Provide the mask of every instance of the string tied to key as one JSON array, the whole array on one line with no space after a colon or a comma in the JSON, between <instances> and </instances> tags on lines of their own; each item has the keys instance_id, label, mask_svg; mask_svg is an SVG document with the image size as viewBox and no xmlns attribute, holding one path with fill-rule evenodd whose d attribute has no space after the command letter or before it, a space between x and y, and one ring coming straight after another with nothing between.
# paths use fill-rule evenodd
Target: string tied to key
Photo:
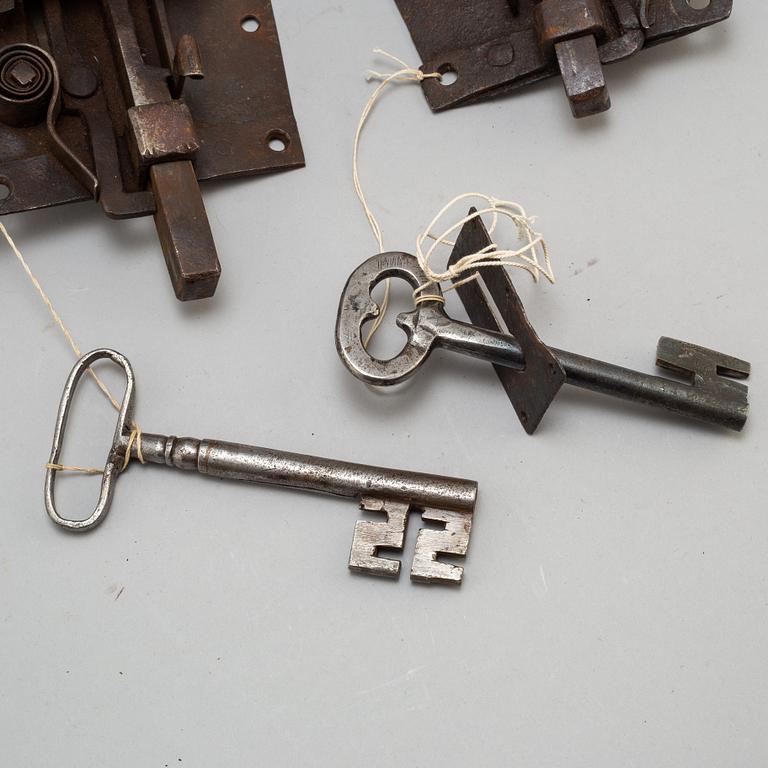
<instances>
[{"instance_id":1,"label":"string tied to key","mask_svg":"<svg viewBox=\"0 0 768 768\"><path fill-rule=\"evenodd\" d=\"M62 333L77 358L82 357L82 353L71 332L65 324L42 285L31 269L29 265L4 224L0 221L0 231L49 312L56 325ZM136 454L141 464L145 463L142 448L142 431L139 425L134 421L131 425L131 432L129 436L123 463L120 468L120 473L128 467L132 457L132 447L136 444ZM103 475L104 469L74 465L47 463L45 468L58 471L94 475ZM104 382L93 369L89 368L88 373L101 391L109 401L116 411L120 412L121 406Z\"/></svg>"},{"instance_id":2,"label":"string tied to key","mask_svg":"<svg viewBox=\"0 0 768 768\"><path fill-rule=\"evenodd\" d=\"M453 281L441 289L446 292L479 277L479 270L493 265L521 269L529 273L536 283L542 275L552 284L556 281L547 246L543 236L534 229L535 217L528 216L523 206L515 202L476 192L468 192L456 196L443 207L416 239L416 255L427 281L414 290L413 297L415 306L428 301L444 302L443 297L429 290L434 286ZM373 109L387 87L393 84L420 83L427 79L443 80L441 72L426 72L410 66L399 57L377 48L373 52L394 62L400 67L392 72L366 71L366 80L380 80L365 104L355 134L353 146L353 181L355 190L380 252L384 252L384 239L381 227L369 204L361 183L359 171L359 151L362 133ZM465 256L442 272L432 268L432 261L441 246L453 247L456 243L453 237L469 220L490 216L489 234L493 236L502 220L510 220L516 228L519 246L513 249L501 248L494 242L480 250ZM471 199L480 200L481 207L466 215L436 235L434 231L454 207ZM390 299L390 280L387 278L379 313L372 324L364 343L366 347L381 325L387 313Z\"/></svg>"},{"instance_id":3,"label":"string tied to key","mask_svg":"<svg viewBox=\"0 0 768 768\"><path fill-rule=\"evenodd\" d=\"M431 286L451 280L452 284L446 287L445 291L452 290L479 277L479 269L492 266L501 266L526 270L537 283L542 275L551 283L556 282L547 246L543 236L534 229L535 218L528 216L525 210L519 203L500 199L477 192L470 192L456 196L439 211L427 227L417 238L416 255L422 270L428 279L414 290L414 298L417 305L424 301L434 300L434 295L427 292ZM491 222L487 232L492 236L503 218L511 220L515 226L520 247L513 249L501 248L494 242L479 250L465 256L441 272L432 269L431 260L440 246L454 247L456 243L453 237L466 223L489 214ZM465 203L469 200L478 200L486 205L464 216L437 235L433 231L441 220L457 205ZM433 243L425 249L425 245L430 239Z\"/></svg>"},{"instance_id":4,"label":"string tied to key","mask_svg":"<svg viewBox=\"0 0 768 768\"><path fill-rule=\"evenodd\" d=\"M359 199L373 234L378 244L380 253L384 250L383 233L376 217L369 205L360 180L359 171L359 149L362 133L372 111L385 89L392 83L421 82L426 79L439 79L443 77L439 72L425 73L417 68L410 67L407 63L395 56L381 49L376 48L373 52L388 58L401 67L391 73L383 73L373 70L367 70L365 79L369 82L375 80L381 81L370 96L363 110L356 130L353 147L353 180L355 191ZM388 302L388 295L384 300Z\"/></svg>"}]
</instances>

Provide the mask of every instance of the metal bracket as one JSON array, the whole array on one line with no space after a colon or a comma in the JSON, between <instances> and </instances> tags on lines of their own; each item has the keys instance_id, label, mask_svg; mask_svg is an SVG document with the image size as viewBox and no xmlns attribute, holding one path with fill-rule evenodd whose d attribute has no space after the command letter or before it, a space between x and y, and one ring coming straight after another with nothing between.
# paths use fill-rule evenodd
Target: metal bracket
<instances>
[{"instance_id":1,"label":"metal bracket","mask_svg":"<svg viewBox=\"0 0 768 768\"><path fill-rule=\"evenodd\" d=\"M582 117L607 110L611 105L601 65L625 59L646 47L685 35L729 18L733 0L395 0L422 59L424 71L454 72L456 81L448 85L433 79L424 80L422 85L431 108L436 111L503 94L557 74L561 74L574 116Z\"/></svg>"},{"instance_id":2,"label":"metal bracket","mask_svg":"<svg viewBox=\"0 0 768 768\"><path fill-rule=\"evenodd\" d=\"M505 268L485 268L479 273L504 326L499 324L477 279L458 285L457 292L472 323L486 329L509 333L517 339L524 353L525 367L521 370L494 364L494 368L526 432L532 435L566 379L566 373L552 352L540 339L528 320L522 303ZM477 217L469 220L462 228L449 259L449 266L469 254L478 252L493 243L482 220ZM476 208L471 208L469 214L476 213Z\"/></svg>"},{"instance_id":3,"label":"metal bracket","mask_svg":"<svg viewBox=\"0 0 768 768\"><path fill-rule=\"evenodd\" d=\"M304 166L304 158L291 104L270 0L223 0L214 4L200 0L41 0L37 2L0 0L0 188L0 215L90 199L98 200L107 215L118 219L153 214L176 296L182 301L213 296L221 269L198 183L212 178L267 173Z\"/></svg>"}]
</instances>

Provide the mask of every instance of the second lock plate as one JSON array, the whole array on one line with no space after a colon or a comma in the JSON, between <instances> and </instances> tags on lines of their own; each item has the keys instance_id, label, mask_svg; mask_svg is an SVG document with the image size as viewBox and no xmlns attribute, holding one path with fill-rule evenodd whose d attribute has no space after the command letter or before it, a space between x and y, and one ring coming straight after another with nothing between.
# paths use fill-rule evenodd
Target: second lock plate
<instances>
[{"instance_id":1,"label":"second lock plate","mask_svg":"<svg viewBox=\"0 0 768 768\"><path fill-rule=\"evenodd\" d=\"M610 105L601 65L627 58L645 47L676 38L727 19L731 12L732 0L395 0L423 62L423 71L454 72L456 82L425 80L422 84L428 103L436 111L503 94L557 74L562 74L574 116L581 117L608 109Z\"/></svg>"}]
</instances>

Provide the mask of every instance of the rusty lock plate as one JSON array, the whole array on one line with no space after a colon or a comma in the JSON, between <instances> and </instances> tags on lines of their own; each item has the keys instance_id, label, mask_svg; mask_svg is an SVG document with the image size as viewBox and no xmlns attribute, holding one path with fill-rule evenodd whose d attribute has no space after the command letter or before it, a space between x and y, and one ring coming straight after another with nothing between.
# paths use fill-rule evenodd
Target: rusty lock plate
<instances>
[{"instance_id":1,"label":"rusty lock plate","mask_svg":"<svg viewBox=\"0 0 768 768\"><path fill-rule=\"evenodd\" d=\"M601 65L625 59L646 47L688 34L729 18L733 0L395 0L423 61L422 70L454 73L457 79L449 85L430 78L421 83L431 108L437 111L504 94L551 76L561 74L574 117L582 117L607 110L611 105Z\"/></svg>"},{"instance_id":2,"label":"rusty lock plate","mask_svg":"<svg viewBox=\"0 0 768 768\"><path fill-rule=\"evenodd\" d=\"M209 179L267 173L304 166L304 157L292 108L274 16L269 0L93 0L0 1L0 158L0 215L91 199L98 200L107 215L116 219L153 214L177 298L184 300L212 296L221 269L197 182Z\"/></svg>"}]
</instances>

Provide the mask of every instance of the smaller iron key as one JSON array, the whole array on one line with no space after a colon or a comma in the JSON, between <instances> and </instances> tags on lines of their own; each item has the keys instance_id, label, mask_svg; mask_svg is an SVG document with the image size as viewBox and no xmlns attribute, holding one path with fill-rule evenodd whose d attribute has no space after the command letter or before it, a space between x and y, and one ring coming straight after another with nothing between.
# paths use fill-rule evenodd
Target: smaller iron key
<instances>
[{"instance_id":1,"label":"smaller iron key","mask_svg":"<svg viewBox=\"0 0 768 768\"><path fill-rule=\"evenodd\" d=\"M417 538L411 570L412 581L440 584L460 584L463 576L463 567L438 560L440 554L464 556L467 551L478 487L475 481L384 468L228 442L142 433L140 443L135 432L134 411L135 379L131 365L123 355L108 349L98 349L83 356L73 368L62 395L45 484L45 501L47 512L55 524L74 531L88 530L102 522L111 504L115 482L126 465L125 454L148 463L194 471L208 476L302 489L357 499L362 509L383 514L387 518L384 522L361 521L356 524L349 562L350 570L375 575L398 577L401 561L380 556L379 549L403 550L408 514L417 510L425 520L444 523L444 530L421 529ZM61 517L56 510L54 490L65 430L73 396L80 379L95 362L106 358L122 367L126 375L127 385L112 445L103 474L99 501L93 513L85 520L73 520Z\"/></svg>"},{"instance_id":2,"label":"smaller iron key","mask_svg":"<svg viewBox=\"0 0 768 768\"><path fill-rule=\"evenodd\" d=\"M658 364L688 377L689 383L643 373L543 345L528 324L510 281L504 308L517 313L518 322L513 335L454 320L446 314L439 285L430 288L434 301L424 300L415 310L398 316L397 323L409 337L402 351L390 360L378 360L369 353L362 340L362 325L379 314L379 307L370 295L376 285L387 278L402 278L414 288L428 282L415 256L399 252L377 255L367 260L350 276L341 298L337 319L336 338L337 351L345 365L358 378L375 386L388 386L402 382L414 374L436 348L442 348L491 362L512 371L531 375L521 377L521 386L525 381L527 398L515 402L519 417L528 432L532 433L563 383L624 399L659 407L681 415L740 431L746 422L748 410L747 387L734 379L747 377L751 371L749 363L702 347L664 337L660 340L657 353ZM469 283L473 290L480 291L475 283Z\"/></svg>"}]
</instances>

